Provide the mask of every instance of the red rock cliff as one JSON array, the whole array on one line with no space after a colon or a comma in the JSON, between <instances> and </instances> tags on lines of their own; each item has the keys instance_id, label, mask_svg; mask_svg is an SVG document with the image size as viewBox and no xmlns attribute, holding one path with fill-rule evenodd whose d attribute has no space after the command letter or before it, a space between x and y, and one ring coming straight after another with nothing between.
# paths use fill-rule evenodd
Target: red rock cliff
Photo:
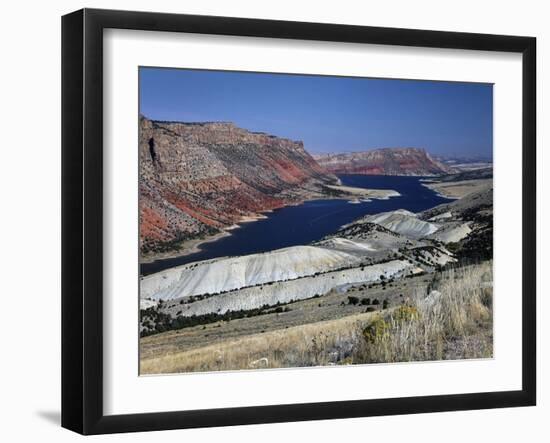
<instances>
[{"instance_id":1,"label":"red rock cliff","mask_svg":"<svg viewBox=\"0 0 550 443\"><path fill-rule=\"evenodd\" d=\"M385 148L361 152L344 153L334 154L322 154L314 156L318 163L332 173L353 174L386 175L398 175L427 176L445 174L450 172L450 168L435 160L423 149L415 148Z\"/></svg>"},{"instance_id":2,"label":"red rock cliff","mask_svg":"<svg viewBox=\"0 0 550 443\"><path fill-rule=\"evenodd\" d=\"M139 141L140 179L140 237L142 253L152 253L173 249L178 242L212 234L239 221L244 217L299 201L321 191L323 183L333 183L337 178L328 173L305 151L302 143L261 133L254 133L238 127L231 123L216 122L210 123L185 123L152 121L141 117Z\"/></svg>"}]
</instances>

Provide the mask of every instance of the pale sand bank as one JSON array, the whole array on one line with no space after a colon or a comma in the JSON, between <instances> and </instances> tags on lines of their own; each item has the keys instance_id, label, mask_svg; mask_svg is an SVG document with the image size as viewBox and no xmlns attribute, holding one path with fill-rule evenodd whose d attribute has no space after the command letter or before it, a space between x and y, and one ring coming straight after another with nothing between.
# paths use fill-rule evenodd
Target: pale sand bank
<instances>
[{"instance_id":1,"label":"pale sand bank","mask_svg":"<svg viewBox=\"0 0 550 443\"><path fill-rule=\"evenodd\" d=\"M471 180L452 182L424 182L423 186L430 188L445 198L458 199L462 198L467 195L484 189L492 184L492 179L482 179L480 180Z\"/></svg>"},{"instance_id":2,"label":"pale sand bank","mask_svg":"<svg viewBox=\"0 0 550 443\"><path fill-rule=\"evenodd\" d=\"M327 185L328 188L335 190L344 192L355 196L359 196L368 198L379 199L386 199L392 197L397 197L401 195L397 191L393 190L368 189L362 188L339 185Z\"/></svg>"}]
</instances>

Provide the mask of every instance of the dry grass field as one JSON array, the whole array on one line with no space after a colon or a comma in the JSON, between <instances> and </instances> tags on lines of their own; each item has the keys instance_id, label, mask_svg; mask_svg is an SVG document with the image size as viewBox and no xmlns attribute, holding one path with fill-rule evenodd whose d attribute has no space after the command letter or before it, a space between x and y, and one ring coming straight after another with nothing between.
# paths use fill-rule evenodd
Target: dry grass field
<instances>
[{"instance_id":1,"label":"dry grass field","mask_svg":"<svg viewBox=\"0 0 550 443\"><path fill-rule=\"evenodd\" d=\"M492 260L479 265L475 265L446 271L435 275L439 278L434 283L435 289L427 296L417 293L414 301L408 306L401 306L389 315L378 318L364 330L365 340L357 354L358 362L372 363L377 362L422 361L453 359L490 358L493 354L492 319Z\"/></svg>"}]
</instances>

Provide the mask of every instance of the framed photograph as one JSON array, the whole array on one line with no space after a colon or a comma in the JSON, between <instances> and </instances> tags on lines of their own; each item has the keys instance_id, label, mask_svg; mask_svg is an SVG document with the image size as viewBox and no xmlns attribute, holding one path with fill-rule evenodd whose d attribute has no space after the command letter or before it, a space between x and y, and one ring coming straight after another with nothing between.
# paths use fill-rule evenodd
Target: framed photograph
<instances>
[{"instance_id":1,"label":"framed photograph","mask_svg":"<svg viewBox=\"0 0 550 443\"><path fill-rule=\"evenodd\" d=\"M84 9L62 17L62 201L62 426L83 434L93 434L536 405L536 290L535 79L536 43L535 38L233 18Z\"/></svg>"}]
</instances>

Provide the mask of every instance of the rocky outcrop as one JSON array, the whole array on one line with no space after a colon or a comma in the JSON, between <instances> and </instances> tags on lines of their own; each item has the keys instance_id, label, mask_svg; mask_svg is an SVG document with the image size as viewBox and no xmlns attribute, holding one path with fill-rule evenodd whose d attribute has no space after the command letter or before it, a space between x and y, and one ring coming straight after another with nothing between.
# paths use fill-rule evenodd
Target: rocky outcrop
<instances>
[{"instance_id":1,"label":"rocky outcrop","mask_svg":"<svg viewBox=\"0 0 550 443\"><path fill-rule=\"evenodd\" d=\"M406 210L399 210L372 215L368 215L355 222L364 222L377 224L393 232L415 239L419 239L427 236L437 231L439 226L419 219L416 214Z\"/></svg>"},{"instance_id":2,"label":"rocky outcrop","mask_svg":"<svg viewBox=\"0 0 550 443\"><path fill-rule=\"evenodd\" d=\"M188 123L154 121L141 117L139 139L140 181L140 244L142 253L149 254L172 250L182 241L200 238L213 234L246 218L258 216L259 212L273 209L304 200L322 192L324 185L337 182L336 177L328 173L304 150L303 143L260 133L251 132L229 123L220 122Z\"/></svg>"},{"instance_id":3,"label":"rocky outcrop","mask_svg":"<svg viewBox=\"0 0 550 443\"><path fill-rule=\"evenodd\" d=\"M292 279L268 281L252 286L239 287L234 289L230 286L224 287L225 281L230 278L231 268L224 267L220 268L223 272L216 277L217 282L211 291L223 291L214 293L208 293L193 299L193 294L198 293L199 289L190 287L188 279L189 275L176 269L171 269L163 272L173 282L168 287L147 297L142 292L140 305L142 309L155 304L160 300L167 301L178 300L175 304L169 305L181 315L187 317L194 315L203 315L211 313L223 314L229 311L249 310L265 306L273 306L325 294L336 287L357 282L369 282L380 281L381 277L387 279L401 275L407 271L412 273L416 266L405 260L393 260L365 267L358 267L341 270L337 269ZM268 261L273 269L277 269L276 263L277 257L268 252L262 260ZM201 272L212 273L208 268L216 265L216 261L200 265L206 268ZM161 275L152 275L145 279L161 279ZM252 255L248 264L253 263L258 255ZM344 255L339 259L344 263L348 263L348 259ZM322 248L314 248L322 255L326 254Z\"/></svg>"},{"instance_id":4,"label":"rocky outcrop","mask_svg":"<svg viewBox=\"0 0 550 443\"><path fill-rule=\"evenodd\" d=\"M330 172L334 173L349 174L382 175L430 176L445 174L451 172L451 168L432 158L424 149L414 148L385 148L380 149L358 152L331 154L321 154L314 156L318 163Z\"/></svg>"},{"instance_id":5,"label":"rocky outcrop","mask_svg":"<svg viewBox=\"0 0 550 443\"><path fill-rule=\"evenodd\" d=\"M292 280L322 272L327 272L354 264L359 261L358 257L336 250L311 246L295 246L264 253L254 254L237 257L225 258L193 263L170 269L141 278L140 294L143 299L147 298L168 300L186 296L218 293L280 281Z\"/></svg>"},{"instance_id":6,"label":"rocky outcrop","mask_svg":"<svg viewBox=\"0 0 550 443\"><path fill-rule=\"evenodd\" d=\"M310 298L327 293L336 287L359 282L363 283L380 281L381 274L388 279L404 275L407 271L412 272L415 266L404 260L395 260L362 268L353 268L340 271L333 271L315 276L309 276L287 281L279 281L258 287L248 287L206 298L189 304L177 305L177 309L181 309L181 316L188 317L194 315L203 315L211 313L223 314L229 311L234 311L255 309L264 306L272 306Z\"/></svg>"}]
</instances>

